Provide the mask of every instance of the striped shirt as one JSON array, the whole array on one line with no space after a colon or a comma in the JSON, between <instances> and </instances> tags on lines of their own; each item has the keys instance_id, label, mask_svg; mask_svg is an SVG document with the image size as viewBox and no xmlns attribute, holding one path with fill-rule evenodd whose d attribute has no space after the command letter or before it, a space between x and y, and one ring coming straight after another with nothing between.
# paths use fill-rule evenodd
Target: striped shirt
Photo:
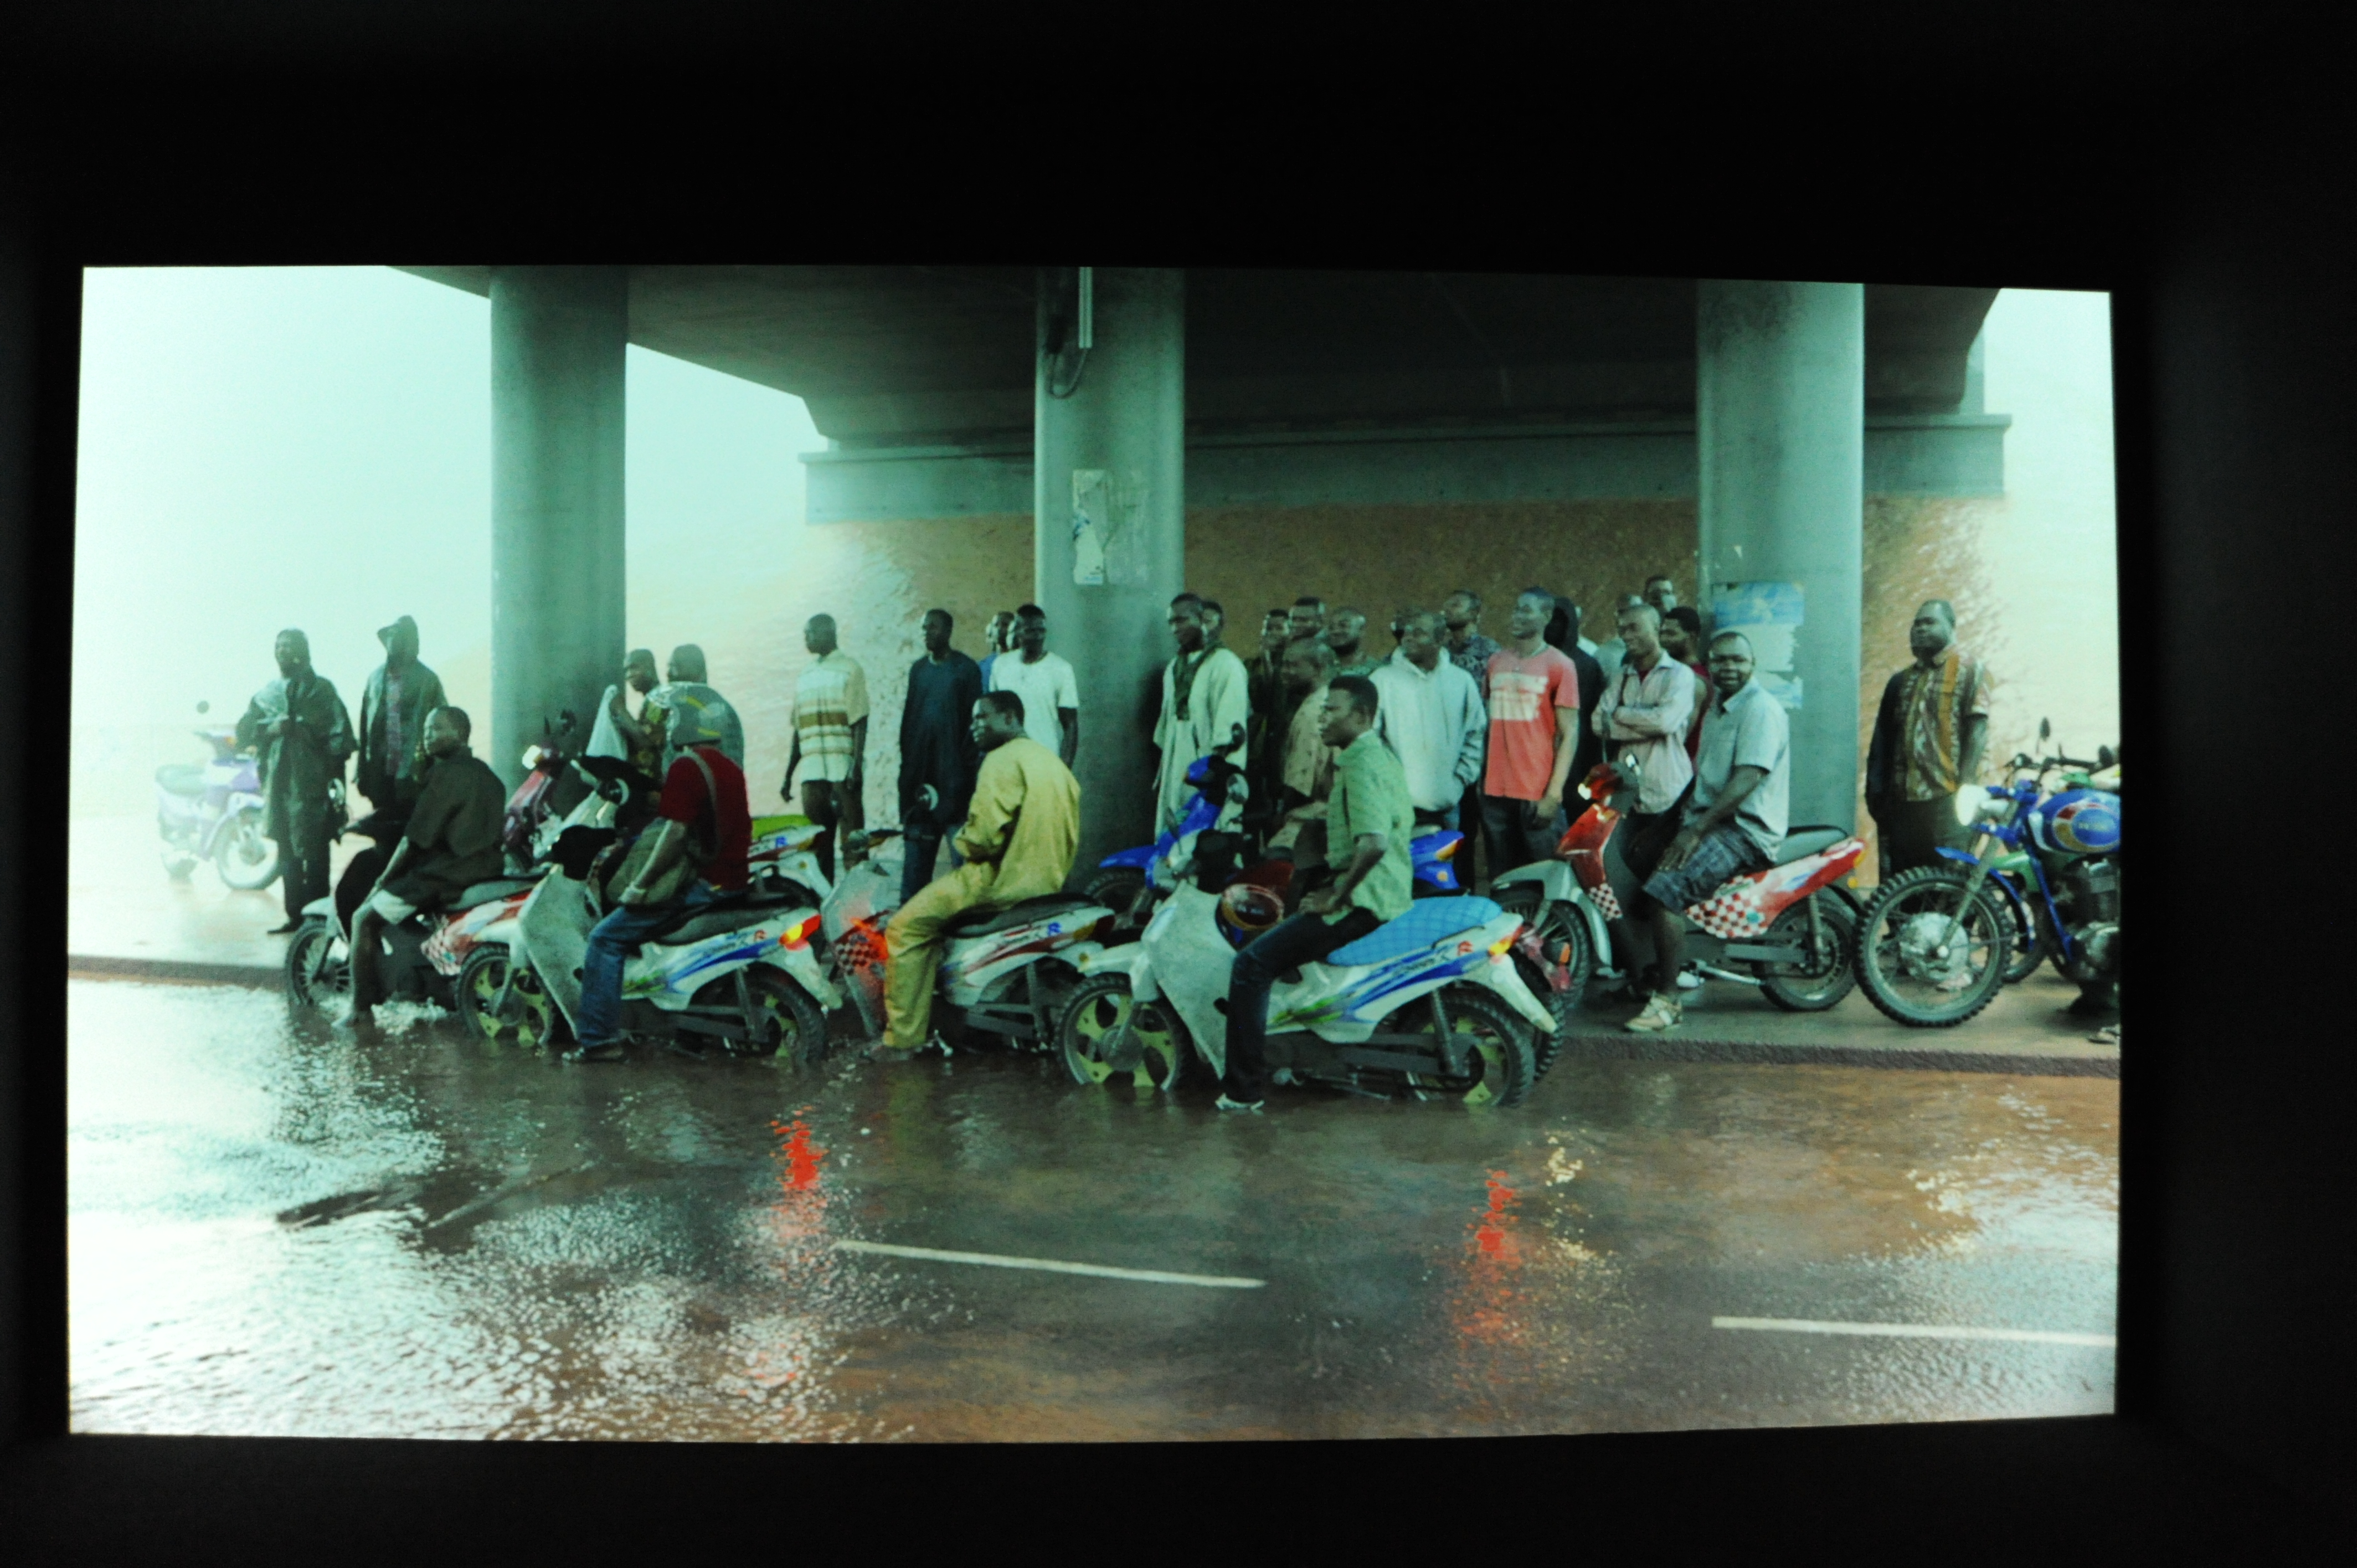
<instances>
[{"instance_id":1,"label":"striped shirt","mask_svg":"<svg viewBox=\"0 0 2357 1568\"><path fill-rule=\"evenodd\" d=\"M869 716L869 704L864 670L839 648L810 664L795 684L793 720L802 752L802 780L841 780L849 777L854 760L851 727Z\"/></svg>"}]
</instances>

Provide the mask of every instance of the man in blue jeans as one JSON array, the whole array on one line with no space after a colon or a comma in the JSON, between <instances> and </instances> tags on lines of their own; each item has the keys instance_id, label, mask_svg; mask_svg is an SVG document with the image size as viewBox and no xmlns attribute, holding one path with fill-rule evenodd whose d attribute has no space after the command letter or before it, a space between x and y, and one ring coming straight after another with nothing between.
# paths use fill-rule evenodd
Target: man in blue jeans
<instances>
[{"instance_id":1,"label":"man in blue jeans","mask_svg":"<svg viewBox=\"0 0 2357 1568\"><path fill-rule=\"evenodd\" d=\"M656 930L685 911L742 894L747 886L750 822L742 770L713 743L692 745L675 759L667 773L655 820L645 831L658 837L640 872L616 897L618 906L588 934L577 1019L579 1044L565 1058L576 1062L618 1060L624 1056L621 1033L622 982L628 957ZM691 854L702 871L679 899L651 904L646 887Z\"/></svg>"},{"instance_id":2,"label":"man in blue jeans","mask_svg":"<svg viewBox=\"0 0 2357 1568\"><path fill-rule=\"evenodd\" d=\"M1265 932L1239 953L1232 967L1228 1002L1224 1091L1216 1103L1222 1111L1259 1112L1265 1097L1265 1019L1275 978L1305 963L1316 961L1405 912L1412 902L1411 842L1415 820L1403 766L1374 732L1379 700L1373 682L1362 676L1336 676L1328 686L1322 737L1339 755L1327 814L1329 861L1349 854L1336 881L1306 896L1299 913Z\"/></svg>"}]
</instances>

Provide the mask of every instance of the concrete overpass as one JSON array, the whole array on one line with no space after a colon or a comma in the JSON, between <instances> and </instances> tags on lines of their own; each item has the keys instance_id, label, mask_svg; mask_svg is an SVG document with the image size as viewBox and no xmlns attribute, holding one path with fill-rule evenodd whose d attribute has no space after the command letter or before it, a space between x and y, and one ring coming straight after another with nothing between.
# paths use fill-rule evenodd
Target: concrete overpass
<instances>
[{"instance_id":1,"label":"concrete overpass","mask_svg":"<svg viewBox=\"0 0 2357 1568\"><path fill-rule=\"evenodd\" d=\"M1799 585L1787 666L1796 687L1794 820L1851 822L1857 777L1861 496L2001 494L2005 418L1981 409L1977 339L1995 289L1498 274L998 267L441 267L404 268L492 302L494 458L493 758L508 768L549 706L593 704L622 652L622 347L629 342L802 397L830 448L807 456L812 523L1031 514L1036 596L1077 659L1085 710L1118 713L1136 703L1170 653L1161 610L1183 584L1186 508L1685 497L1698 501L1705 615L1714 588L1744 582ZM1151 759L1137 744L1083 746L1087 857L1143 836ZM1092 516L1076 545L1075 506Z\"/></svg>"}]
</instances>

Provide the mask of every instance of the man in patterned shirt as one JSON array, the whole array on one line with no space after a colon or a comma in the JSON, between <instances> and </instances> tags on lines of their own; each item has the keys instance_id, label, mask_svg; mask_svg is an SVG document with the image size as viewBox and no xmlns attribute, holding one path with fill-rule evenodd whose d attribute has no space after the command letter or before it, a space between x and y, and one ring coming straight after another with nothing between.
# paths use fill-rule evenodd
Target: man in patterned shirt
<instances>
[{"instance_id":1,"label":"man in patterned shirt","mask_svg":"<svg viewBox=\"0 0 2357 1568\"><path fill-rule=\"evenodd\" d=\"M811 618L805 628L805 646L815 658L797 680L793 701L794 733L782 796L791 804L797 768L802 769L801 796L803 815L827 830L813 843L823 871L831 880L835 875L835 841L839 833L854 833L863 825L864 754L870 714L864 669L838 648L836 622L823 612Z\"/></svg>"},{"instance_id":2,"label":"man in patterned shirt","mask_svg":"<svg viewBox=\"0 0 2357 1568\"><path fill-rule=\"evenodd\" d=\"M1877 826L1880 875L1885 880L1905 870L1936 862L1940 847L1966 848L1971 835L1954 820L1953 797L1963 786L1977 780L1988 733L1987 678L1981 662L1956 645L1953 607L1946 600L1925 602L1917 611L1909 634L1915 662L1891 676L1881 700L1867 764L1866 801Z\"/></svg>"}]
</instances>

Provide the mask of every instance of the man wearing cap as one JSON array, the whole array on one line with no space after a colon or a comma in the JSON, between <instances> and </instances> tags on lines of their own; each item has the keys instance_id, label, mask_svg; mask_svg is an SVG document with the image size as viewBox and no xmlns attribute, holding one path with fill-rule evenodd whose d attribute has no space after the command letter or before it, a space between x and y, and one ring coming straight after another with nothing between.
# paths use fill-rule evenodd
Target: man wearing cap
<instances>
[{"instance_id":1,"label":"man wearing cap","mask_svg":"<svg viewBox=\"0 0 2357 1568\"><path fill-rule=\"evenodd\" d=\"M386 660L370 674L364 686L358 738L357 788L381 815L393 821L405 820L417 802L425 769L423 719L446 703L439 676L418 660L419 634L414 618L404 614L377 634L386 652Z\"/></svg>"},{"instance_id":2,"label":"man wearing cap","mask_svg":"<svg viewBox=\"0 0 2357 1568\"><path fill-rule=\"evenodd\" d=\"M342 785L346 765L354 749L349 713L331 682L313 671L306 633L290 628L277 635L274 653L281 675L256 693L236 726L239 746L256 748L264 803L264 834L278 843L286 921L270 934L287 934L299 928L306 906L328 895L333 792Z\"/></svg>"}]
</instances>

